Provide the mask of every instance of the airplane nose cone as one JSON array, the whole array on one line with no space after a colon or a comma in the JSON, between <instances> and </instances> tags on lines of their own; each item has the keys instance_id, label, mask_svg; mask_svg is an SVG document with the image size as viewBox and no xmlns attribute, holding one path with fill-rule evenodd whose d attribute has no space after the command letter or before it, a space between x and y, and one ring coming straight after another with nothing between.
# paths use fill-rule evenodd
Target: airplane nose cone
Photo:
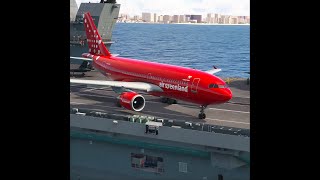
<instances>
[{"instance_id":1,"label":"airplane nose cone","mask_svg":"<svg viewBox=\"0 0 320 180\"><path fill-rule=\"evenodd\" d=\"M228 88L226 88L224 94L226 102L227 101L229 101L232 97L232 91Z\"/></svg>"}]
</instances>

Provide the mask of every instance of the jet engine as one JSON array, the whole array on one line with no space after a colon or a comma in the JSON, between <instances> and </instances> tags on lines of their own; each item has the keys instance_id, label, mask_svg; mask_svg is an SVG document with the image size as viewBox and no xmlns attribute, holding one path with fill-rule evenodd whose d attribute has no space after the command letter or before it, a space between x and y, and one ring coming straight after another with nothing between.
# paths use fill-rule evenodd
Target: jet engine
<instances>
[{"instance_id":1,"label":"jet engine","mask_svg":"<svg viewBox=\"0 0 320 180\"><path fill-rule=\"evenodd\" d=\"M119 102L121 106L127 109L136 111L140 111L144 108L145 104L145 100L143 96L135 92L123 92L119 97Z\"/></svg>"}]
</instances>

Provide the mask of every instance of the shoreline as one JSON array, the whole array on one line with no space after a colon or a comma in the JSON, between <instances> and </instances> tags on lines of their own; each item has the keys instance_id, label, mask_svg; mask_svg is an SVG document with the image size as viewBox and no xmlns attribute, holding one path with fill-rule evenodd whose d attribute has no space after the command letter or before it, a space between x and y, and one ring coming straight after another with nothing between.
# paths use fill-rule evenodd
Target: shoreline
<instances>
[{"instance_id":1,"label":"shoreline","mask_svg":"<svg viewBox=\"0 0 320 180\"><path fill-rule=\"evenodd\" d=\"M215 24L199 23L154 23L138 22L117 22L115 23L126 24L169 24L184 25L204 25L219 26L250 26L250 24Z\"/></svg>"}]
</instances>

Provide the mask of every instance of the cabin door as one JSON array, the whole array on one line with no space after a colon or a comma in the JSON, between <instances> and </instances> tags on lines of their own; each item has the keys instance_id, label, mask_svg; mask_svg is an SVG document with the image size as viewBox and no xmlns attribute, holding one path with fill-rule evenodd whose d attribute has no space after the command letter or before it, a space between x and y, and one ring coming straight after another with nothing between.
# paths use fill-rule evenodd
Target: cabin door
<instances>
[{"instance_id":1,"label":"cabin door","mask_svg":"<svg viewBox=\"0 0 320 180\"><path fill-rule=\"evenodd\" d=\"M193 94L197 94L198 90L197 92L198 89L198 85L200 80L200 78L194 78L192 82L191 89L191 93Z\"/></svg>"}]
</instances>

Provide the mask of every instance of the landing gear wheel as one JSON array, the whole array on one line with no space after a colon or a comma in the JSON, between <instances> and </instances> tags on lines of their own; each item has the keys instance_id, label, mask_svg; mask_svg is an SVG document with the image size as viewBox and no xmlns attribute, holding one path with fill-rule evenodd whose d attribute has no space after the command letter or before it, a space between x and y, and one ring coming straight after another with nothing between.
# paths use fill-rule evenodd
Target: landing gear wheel
<instances>
[{"instance_id":1,"label":"landing gear wheel","mask_svg":"<svg viewBox=\"0 0 320 180\"><path fill-rule=\"evenodd\" d=\"M115 99L115 103L116 107L122 107L120 103L120 100L119 99Z\"/></svg>"},{"instance_id":2,"label":"landing gear wheel","mask_svg":"<svg viewBox=\"0 0 320 180\"><path fill-rule=\"evenodd\" d=\"M198 116L199 119L205 119L206 118L206 114L204 113L204 109L208 106L206 105L201 105L200 108L201 108L200 112Z\"/></svg>"},{"instance_id":3,"label":"landing gear wheel","mask_svg":"<svg viewBox=\"0 0 320 180\"><path fill-rule=\"evenodd\" d=\"M163 97L162 96L161 101L162 103L166 103L170 105L173 104L177 104L177 101L178 100L169 98Z\"/></svg>"},{"instance_id":4,"label":"landing gear wheel","mask_svg":"<svg viewBox=\"0 0 320 180\"><path fill-rule=\"evenodd\" d=\"M162 103L167 103L168 102L168 98L164 97L162 97L161 100Z\"/></svg>"},{"instance_id":5,"label":"landing gear wheel","mask_svg":"<svg viewBox=\"0 0 320 180\"><path fill-rule=\"evenodd\" d=\"M201 112L198 116L199 119L205 119L206 118L206 114L202 113L201 115Z\"/></svg>"},{"instance_id":6,"label":"landing gear wheel","mask_svg":"<svg viewBox=\"0 0 320 180\"><path fill-rule=\"evenodd\" d=\"M175 100L173 99L168 98L168 101L167 102L169 105L174 104Z\"/></svg>"}]
</instances>

